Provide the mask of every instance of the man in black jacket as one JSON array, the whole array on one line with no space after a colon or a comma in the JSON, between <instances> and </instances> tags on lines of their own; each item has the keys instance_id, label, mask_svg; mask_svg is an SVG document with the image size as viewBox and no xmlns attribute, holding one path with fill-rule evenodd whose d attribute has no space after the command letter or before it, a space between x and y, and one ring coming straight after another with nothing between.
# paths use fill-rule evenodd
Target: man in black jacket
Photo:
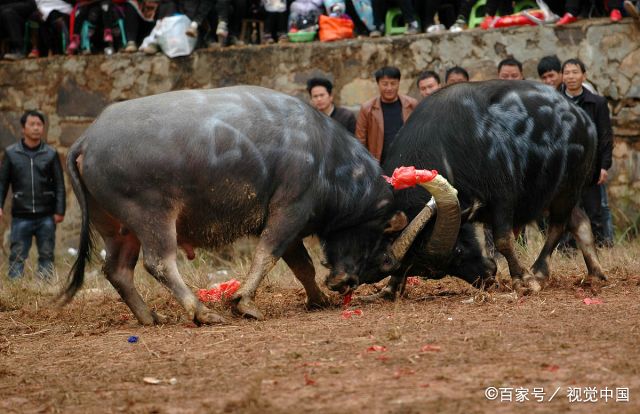
<instances>
[{"instance_id":1,"label":"man in black jacket","mask_svg":"<svg viewBox=\"0 0 640 414\"><path fill-rule=\"evenodd\" d=\"M565 88L564 92L568 98L583 109L595 123L598 136L598 143L596 159L596 165L590 186L585 187L582 198L582 205L591 221L593 233L598 244L611 245L613 242L612 235L607 234L602 207L602 190L608 178L608 170L612 164L613 136L609 110L606 99L591 92L582 86L586 79L586 69L584 63L578 59L569 59L562 64L562 75Z\"/></svg>"},{"instance_id":2,"label":"man in black jacket","mask_svg":"<svg viewBox=\"0 0 640 414\"><path fill-rule=\"evenodd\" d=\"M63 221L65 210L65 190L63 173L59 157L55 149L43 142L45 118L39 111L26 111L20 119L22 127L23 137L21 141L10 146L5 151L5 155L0 165L0 219L3 215L2 208L10 186L13 194L12 206L11 239L11 251L9 261L9 278L17 278L22 276L25 262L30 249L33 237L35 236L38 250L38 275L43 278L48 278L53 274L54 268L55 226Z\"/></svg>"},{"instance_id":3,"label":"man in black jacket","mask_svg":"<svg viewBox=\"0 0 640 414\"><path fill-rule=\"evenodd\" d=\"M334 105L332 92L333 88L332 82L325 78L310 78L307 83L307 90L310 96L310 102L312 106L343 125L351 134L355 134L356 120L354 113L347 109Z\"/></svg>"}]
</instances>

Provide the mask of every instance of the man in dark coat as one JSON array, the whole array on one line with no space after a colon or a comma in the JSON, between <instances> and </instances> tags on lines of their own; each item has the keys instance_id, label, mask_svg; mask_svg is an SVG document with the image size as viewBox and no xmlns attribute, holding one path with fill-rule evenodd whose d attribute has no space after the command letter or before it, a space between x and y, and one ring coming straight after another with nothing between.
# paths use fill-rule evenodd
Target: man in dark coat
<instances>
[{"instance_id":1,"label":"man in dark coat","mask_svg":"<svg viewBox=\"0 0 640 414\"><path fill-rule=\"evenodd\" d=\"M307 88L310 98L310 102L313 107L329 116L344 126L351 134L355 134L356 120L354 113L347 109L335 105L333 95L333 85L327 78L312 78L307 81Z\"/></svg>"}]
</instances>

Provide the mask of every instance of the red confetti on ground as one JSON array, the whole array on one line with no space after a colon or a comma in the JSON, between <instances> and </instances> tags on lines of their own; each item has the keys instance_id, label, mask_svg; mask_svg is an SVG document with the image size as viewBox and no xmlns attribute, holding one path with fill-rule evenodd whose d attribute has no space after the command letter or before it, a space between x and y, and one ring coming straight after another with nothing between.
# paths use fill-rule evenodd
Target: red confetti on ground
<instances>
[{"instance_id":1,"label":"red confetti on ground","mask_svg":"<svg viewBox=\"0 0 640 414\"><path fill-rule=\"evenodd\" d=\"M379 360L384 362L390 359L389 358L389 357L385 355L380 355L375 358L377 360Z\"/></svg>"},{"instance_id":2,"label":"red confetti on ground","mask_svg":"<svg viewBox=\"0 0 640 414\"><path fill-rule=\"evenodd\" d=\"M211 289L202 289L198 290L197 294L200 301L205 302L218 302L225 298L229 298L238 290L240 286L240 282L235 279L231 279L231 280L214 285Z\"/></svg>"},{"instance_id":3,"label":"red confetti on ground","mask_svg":"<svg viewBox=\"0 0 640 414\"><path fill-rule=\"evenodd\" d=\"M122 321L126 321L130 319L130 316L126 314L121 314L119 317L120 320Z\"/></svg>"},{"instance_id":4,"label":"red confetti on ground","mask_svg":"<svg viewBox=\"0 0 640 414\"><path fill-rule=\"evenodd\" d=\"M415 276L410 276L412 277L408 277L406 283L407 286L413 286L421 284L421 282L420 278Z\"/></svg>"},{"instance_id":5,"label":"red confetti on ground","mask_svg":"<svg viewBox=\"0 0 640 414\"><path fill-rule=\"evenodd\" d=\"M383 346L377 345L373 345L367 348L367 352L386 352L387 350L387 348Z\"/></svg>"},{"instance_id":6,"label":"red confetti on ground","mask_svg":"<svg viewBox=\"0 0 640 414\"><path fill-rule=\"evenodd\" d=\"M427 388L431 385L428 383L422 383L424 384L419 384L419 387L423 388Z\"/></svg>"},{"instance_id":7,"label":"red confetti on ground","mask_svg":"<svg viewBox=\"0 0 640 414\"><path fill-rule=\"evenodd\" d=\"M363 315L363 311L359 309L355 309L357 310L346 310L342 311L341 316L344 319L349 319L353 316L361 316Z\"/></svg>"},{"instance_id":8,"label":"red confetti on ground","mask_svg":"<svg viewBox=\"0 0 640 414\"><path fill-rule=\"evenodd\" d=\"M604 304L604 303L601 299L595 298L585 298L584 300L583 298L583 303L587 305L595 305Z\"/></svg>"},{"instance_id":9,"label":"red confetti on ground","mask_svg":"<svg viewBox=\"0 0 640 414\"><path fill-rule=\"evenodd\" d=\"M316 383L316 381L309 377L310 376L306 373L304 373L305 386L306 385L315 385Z\"/></svg>"},{"instance_id":10,"label":"red confetti on ground","mask_svg":"<svg viewBox=\"0 0 640 414\"><path fill-rule=\"evenodd\" d=\"M397 190L405 189L417 185L415 184L431 181L437 176L438 172L435 170L417 170L412 166L410 167L400 167L395 169L392 177L383 177Z\"/></svg>"},{"instance_id":11,"label":"red confetti on ground","mask_svg":"<svg viewBox=\"0 0 640 414\"><path fill-rule=\"evenodd\" d=\"M343 302L342 304L344 308L348 307L352 299L352 292L351 292L347 294L343 297Z\"/></svg>"},{"instance_id":12,"label":"red confetti on ground","mask_svg":"<svg viewBox=\"0 0 640 414\"><path fill-rule=\"evenodd\" d=\"M558 371L560 367L557 365L546 365L543 369L550 372L556 372Z\"/></svg>"},{"instance_id":13,"label":"red confetti on ground","mask_svg":"<svg viewBox=\"0 0 640 414\"><path fill-rule=\"evenodd\" d=\"M428 344L421 347L421 352L439 352L441 349L441 347L436 345Z\"/></svg>"}]
</instances>

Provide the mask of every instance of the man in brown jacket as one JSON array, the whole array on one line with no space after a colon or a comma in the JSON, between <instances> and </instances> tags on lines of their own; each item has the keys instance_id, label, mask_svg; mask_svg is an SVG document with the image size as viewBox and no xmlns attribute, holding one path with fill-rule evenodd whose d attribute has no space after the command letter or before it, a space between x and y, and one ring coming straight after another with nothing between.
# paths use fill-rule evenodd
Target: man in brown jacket
<instances>
[{"instance_id":1,"label":"man in brown jacket","mask_svg":"<svg viewBox=\"0 0 640 414\"><path fill-rule=\"evenodd\" d=\"M386 150L417 104L416 100L408 96L399 94L401 71L395 67L384 67L375 72L375 76L380 95L362 104L356 124L356 136L375 158L382 162L384 159Z\"/></svg>"}]
</instances>

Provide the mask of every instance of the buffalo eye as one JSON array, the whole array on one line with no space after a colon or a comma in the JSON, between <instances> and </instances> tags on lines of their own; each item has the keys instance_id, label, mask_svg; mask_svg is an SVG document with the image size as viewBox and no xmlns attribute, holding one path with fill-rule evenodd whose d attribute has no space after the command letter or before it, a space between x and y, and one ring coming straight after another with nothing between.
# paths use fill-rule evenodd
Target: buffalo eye
<instances>
[{"instance_id":1,"label":"buffalo eye","mask_svg":"<svg viewBox=\"0 0 640 414\"><path fill-rule=\"evenodd\" d=\"M461 247L456 247L454 251L455 254L457 255L461 255L463 251Z\"/></svg>"}]
</instances>

